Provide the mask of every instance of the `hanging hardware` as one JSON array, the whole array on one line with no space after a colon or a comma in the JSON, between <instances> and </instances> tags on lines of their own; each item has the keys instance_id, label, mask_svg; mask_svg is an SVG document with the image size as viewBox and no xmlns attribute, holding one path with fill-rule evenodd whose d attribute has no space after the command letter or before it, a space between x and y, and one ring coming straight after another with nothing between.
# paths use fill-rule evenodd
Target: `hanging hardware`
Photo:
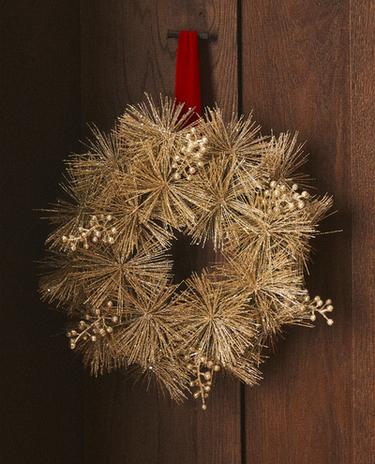
<instances>
[{"instance_id":1,"label":"hanging hardware","mask_svg":"<svg viewBox=\"0 0 375 464\"><path fill-rule=\"evenodd\" d=\"M167 33L167 38L178 38L179 32L179 31L172 30L168 30ZM208 40L210 37L208 32L199 32L198 35L199 39L206 40Z\"/></svg>"}]
</instances>

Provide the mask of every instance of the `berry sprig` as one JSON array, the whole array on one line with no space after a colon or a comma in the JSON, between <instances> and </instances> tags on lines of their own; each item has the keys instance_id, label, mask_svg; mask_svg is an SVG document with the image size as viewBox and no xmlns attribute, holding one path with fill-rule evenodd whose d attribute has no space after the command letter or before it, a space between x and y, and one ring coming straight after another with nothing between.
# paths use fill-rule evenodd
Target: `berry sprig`
<instances>
[{"instance_id":1,"label":"berry sprig","mask_svg":"<svg viewBox=\"0 0 375 464\"><path fill-rule=\"evenodd\" d=\"M119 324L119 318L117 315L112 301L108 301L105 308L96 308L93 313L89 312L85 315L85 319L79 321L78 327L67 332L67 336L70 340L70 348L75 349L79 341L87 341L96 342L101 337L107 337L112 335L114 327Z\"/></svg>"},{"instance_id":2,"label":"berry sprig","mask_svg":"<svg viewBox=\"0 0 375 464\"><path fill-rule=\"evenodd\" d=\"M186 134L186 144L181 149L181 153L174 156L172 167L174 172L173 177L176 180L183 178L190 180L194 174L196 174L199 169L204 166L203 157L206 151L207 137L199 135L194 127Z\"/></svg>"},{"instance_id":3,"label":"berry sprig","mask_svg":"<svg viewBox=\"0 0 375 464\"><path fill-rule=\"evenodd\" d=\"M214 374L220 370L220 365L204 356L198 351L185 356L184 358L187 363L187 368L192 378L190 382L190 387L195 389L193 396L196 399L201 398L203 411L207 409L206 400L208 397L211 390Z\"/></svg>"},{"instance_id":4,"label":"berry sprig","mask_svg":"<svg viewBox=\"0 0 375 464\"><path fill-rule=\"evenodd\" d=\"M113 244L115 241L115 235L117 231L116 227L110 227L109 223L112 221L113 217L109 215L102 214L98 217L94 215L90 218L88 227L79 226L78 230L79 234L77 235L70 234L69 236L62 236L62 241L65 245L68 248L72 251L76 251L78 245L82 244L84 249L89 249L90 245L90 242L95 243L100 241L104 243Z\"/></svg>"},{"instance_id":5,"label":"berry sprig","mask_svg":"<svg viewBox=\"0 0 375 464\"><path fill-rule=\"evenodd\" d=\"M328 325L332 327L334 320L327 315L331 313L334 308L332 304L332 300L328 299L324 302L320 296L316 296L312 299L307 295L304 300L304 304L307 309L311 312L310 319L313 323L316 319L316 313L319 313L323 317L324 317Z\"/></svg>"},{"instance_id":6,"label":"berry sprig","mask_svg":"<svg viewBox=\"0 0 375 464\"><path fill-rule=\"evenodd\" d=\"M306 205L306 200L310 197L307 191L298 192L298 184L293 184L291 188L284 184L275 182L274 180L269 183L269 189L264 191L264 196L267 198L263 201L269 203L275 212L293 211L297 209L302 210Z\"/></svg>"}]
</instances>

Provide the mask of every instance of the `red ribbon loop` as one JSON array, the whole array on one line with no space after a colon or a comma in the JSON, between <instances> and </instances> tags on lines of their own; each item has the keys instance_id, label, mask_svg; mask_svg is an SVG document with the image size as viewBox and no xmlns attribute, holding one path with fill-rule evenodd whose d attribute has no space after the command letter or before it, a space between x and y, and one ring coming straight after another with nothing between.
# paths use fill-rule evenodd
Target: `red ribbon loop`
<instances>
[{"instance_id":1,"label":"red ribbon loop","mask_svg":"<svg viewBox=\"0 0 375 464\"><path fill-rule=\"evenodd\" d=\"M198 35L196 31L179 31L176 64L175 96L178 103L185 103L185 112L190 108L194 108L196 113L200 115L202 111L201 97L200 80L199 50L198 47Z\"/></svg>"}]
</instances>

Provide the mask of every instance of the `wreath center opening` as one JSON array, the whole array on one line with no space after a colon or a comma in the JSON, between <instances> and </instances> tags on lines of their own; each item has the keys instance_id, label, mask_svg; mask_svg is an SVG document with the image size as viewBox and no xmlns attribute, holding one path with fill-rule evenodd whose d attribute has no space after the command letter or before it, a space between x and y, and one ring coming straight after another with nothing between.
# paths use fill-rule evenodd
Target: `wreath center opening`
<instances>
[{"instance_id":1,"label":"wreath center opening","mask_svg":"<svg viewBox=\"0 0 375 464\"><path fill-rule=\"evenodd\" d=\"M209 269L213 264L218 262L218 253L214 251L212 243L208 242L203 245L191 244L191 237L181 232L176 232L176 237L171 246L171 252L173 263L172 269L173 277L173 283L178 284L190 277L193 273L200 274L205 269Z\"/></svg>"}]
</instances>

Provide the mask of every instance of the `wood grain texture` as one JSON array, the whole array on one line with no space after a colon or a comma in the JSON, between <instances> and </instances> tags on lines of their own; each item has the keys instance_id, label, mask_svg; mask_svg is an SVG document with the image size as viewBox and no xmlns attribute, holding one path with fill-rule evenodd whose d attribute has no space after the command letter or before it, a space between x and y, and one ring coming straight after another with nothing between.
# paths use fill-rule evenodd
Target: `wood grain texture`
<instances>
[{"instance_id":1,"label":"wood grain texture","mask_svg":"<svg viewBox=\"0 0 375 464\"><path fill-rule=\"evenodd\" d=\"M175 0L121 1L81 0L82 118L83 123L94 121L99 127L108 129L127 104L142 100L145 90L157 99L160 93L173 95L175 65L176 39L167 39L167 29L207 31L218 39L208 42L201 41L202 90L206 104L218 103L229 110L237 107L237 14L235 1L179 1ZM241 457L240 430L240 385L229 379L218 379L207 412L201 411L198 403L190 399L182 408L152 392L146 393L144 386L134 387L126 374L118 374L96 381L87 378L85 384L85 462L90 463L164 464L221 463L239 464Z\"/></svg>"},{"instance_id":2,"label":"wood grain texture","mask_svg":"<svg viewBox=\"0 0 375 464\"><path fill-rule=\"evenodd\" d=\"M309 285L313 292L333 299L336 309L334 326L330 329L320 320L314 329L297 328L288 331L285 341L278 344L277 353L264 365L264 380L258 388L246 389L246 416L244 434L246 438L246 462L251 464L278 463L328 464L357 462L352 460L352 401L351 270L351 194L349 76L349 1L243 0L242 46L243 106L246 111L254 108L255 119L263 125L265 134L272 128L276 132L289 129L299 131L301 140L307 139L306 149L312 160L304 169L317 178L319 191L328 191L335 196L336 215L323 223L323 230L345 229L343 233L321 237L313 243L316 250Z\"/></svg>"},{"instance_id":3,"label":"wood grain texture","mask_svg":"<svg viewBox=\"0 0 375 464\"><path fill-rule=\"evenodd\" d=\"M364 464L375 459L375 380L374 369L375 347L375 314L374 310L375 292L375 155L375 129L374 125L375 117L375 3L362 0L351 3L351 126L352 142L351 171L352 239L352 263L353 275L352 288L353 304L352 351L353 373L353 463Z\"/></svg>"},{"instance_id":4,"label":"wood grain texture","mask_svg":"<svg viewBox=\"0 0 375 464\"><path fill-rule=\"evenodd\" d=\"M1 361L0 461L8 463L215 464L369 464L375 461L375 379L374 374L375 338L374 288L375 146L375 3L367 0L227 0L99 0L37 1L23 0L19 2L1 2L1 102L2 156L1 211L3 245L1 249ZM254 107L255 117L265 131L298 130L312 161L304 169L318 179L318 190L332 192L338 213L323 223L323 230L344 229L342 234L322 236L314 242L316 250L309 280L312 291L334 299L336 310L332 329L320 321L315 329L290 329L263 368L265 380L253 390L243 386L241 401L239 383L221 377L204 414L193 399L180 406L135 383L123 372L95 380L82 373L81 363L66 347L63 318L40 303L36 290L38 269L35 261L41 257L47 227L32 210L55 198L64 157L77 148L78 133L87 134L86 123L91 121L108 130L127 104L141 100L145 90L156 98L161 93L173 95L176 40L166 39L167 29L196 29L209 32L217 39L201 43L202 85L206 105L217 102L228 110L238 107L237 61L240 52L240 104L246 112ZM181 261L189 253L181 245L178 250ZM240 17L240 41L237 45L237 22ZM188 258L179 271L186 272Z\"/></svg>"},{"instance_id":5,"label":"wood grain texture","mask_svg":"<svg viewBox=\"0 0 375 464\"><path fill-rule=\"evenodd\" d=\"M112 0L105 2L98 0L81 0L81 32L82 96L83 122L95 121L98 125L110 127L115 117L122 113L126 104L143 100L145 91L157 99L160 94L173 95L175 74L175 59L177 39L167 39L167 29L208 31L215 39L200 42L202 81L202 92L205 104L211 104L216 101L223 107L228 109L237 108L237 85L236 2L232 0L190 1L165 0L129 1Z\"/></svg>"},{"instance_id":6,"label":"wood grain texture","mask_svg":"<svg viewBox=\"0 0 375 464\"><path fill-rule=\"evenodd\" d=\"M1 236L0 261L1 265L0 294L1 309L0 358L1 373L0 380L0 462L9 464L34 463L52 463L61 464L81 462L82 443L81 386L81 365L67 350L63 316L40 302L37 290L39 267L36 261L41 259L48 228L35 210L44 207L55 199L62 170L62 159L76 148L80 124L79 6L75 0L62 2L41 0L36 1L24 0L17 2L0 1L0 48L0 92L1 172L0 195Z\"/></svg>"}]
</instances>

